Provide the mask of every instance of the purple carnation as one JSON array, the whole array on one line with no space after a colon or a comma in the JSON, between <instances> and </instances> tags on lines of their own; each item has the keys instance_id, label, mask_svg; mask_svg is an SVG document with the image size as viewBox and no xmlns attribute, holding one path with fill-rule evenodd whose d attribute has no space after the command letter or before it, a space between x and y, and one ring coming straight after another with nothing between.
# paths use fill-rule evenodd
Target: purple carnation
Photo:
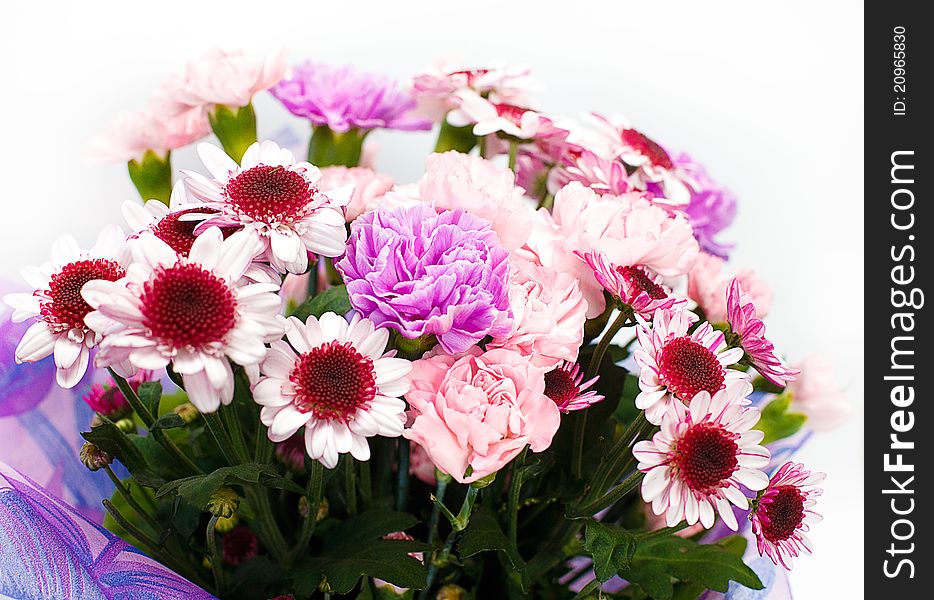
<instances>
[{"instance_id":1,"label":"purple carnation","mask_svg":"<svg viewBox=\"0 0 934 600\"><path fill-rule=\"evenodd\" d=\"M726 259L733 245L719 242L714 238L732 223L736 214L737 204L735 196L728 190L720 186L709 177L703 166L696 162L688 154L682 154L674 160L675 167L687 175L688 179L686 182L691 194L690 202L685 211L701 249L706 252Z\"/></svg>"},{"instance_id":2,"label":"purple carnation","mask_svg":"<svg viewBox=\"0 0 934 600\"><path fill-rule=\"evenodd\" d=\"M464 351L488 335L495 337L508 334L512 326L507 290L508 254L500 244L488 221L460 210L439 211L422 204L388 210L379 209L363 215L353 222L345 256L336 264L347 285L351 305L377 324L397 330L405 337L411 339L433 333L444 350L452 354Z\"/></svg>"},{"instance_id":3,"label":"purple carnation","mask_svg":"<svg viewBox=\"0 0 934 600\"><path fill-rule=\"evenodd\" d=\"M335 132L345 132L351 129L368 130L378 128L406 130L428 130L433 125L429 120L413 114L416 103L409 93L402 90L389 78L360 71L349 66L335 67L309 61L294 68L291 78L282 80L269 90L292 114L309 119L316 126L325 125Z\"/></svg>"}]
</instances>

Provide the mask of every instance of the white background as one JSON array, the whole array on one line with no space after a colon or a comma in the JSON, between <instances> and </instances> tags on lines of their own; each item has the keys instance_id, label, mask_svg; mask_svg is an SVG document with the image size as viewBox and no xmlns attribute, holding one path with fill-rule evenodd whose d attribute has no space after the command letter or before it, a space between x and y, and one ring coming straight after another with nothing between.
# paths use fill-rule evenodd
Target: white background
<instances>
[{"instance_id":1,"label":"white background","mask_svg":"<svg viewBox=\"0 0 934 600\"><path fill-rule=\"evenodd\" d=\"M104 222L120 222L119 203L136 197L123 165L89 167L80 159L85 142L119 111L142 107L152 89L168 74L212 45L261 51L286 46L292 58L344 62L405 78L441 55L479 61L497 57L530 65L546 86L541 108L567 115L589 110L621 113L667 146L689 151L738 194L742 210L728 237L738 243L734 264L753 268L775 288L775 303L768 321L770 335L794 361L815 350L830 356L860 415L862 410L862 112L862 5L814 1L773 4L741 2L518 2L475 0L456 2L194 2L17 2L6 5L0 47L5 72L0 95L2 243L0 278L16 279L19 266L43 262L53 239L67 231L88 244ZM812 533L817 555L797 560L792 581L797 599L862 598L862 417L857 416L841 429L812 441L799 457L813 468L830 473L820 508L826 519ZM382 150L378 165L404 183L417 177L431 136L387 133L378 136ZM265 95L257 100L261 134L271 135L289 123L302 133L304 127ZM191 151L182 151L178 163L194 166Z\"/></svg>"}]
</instances>

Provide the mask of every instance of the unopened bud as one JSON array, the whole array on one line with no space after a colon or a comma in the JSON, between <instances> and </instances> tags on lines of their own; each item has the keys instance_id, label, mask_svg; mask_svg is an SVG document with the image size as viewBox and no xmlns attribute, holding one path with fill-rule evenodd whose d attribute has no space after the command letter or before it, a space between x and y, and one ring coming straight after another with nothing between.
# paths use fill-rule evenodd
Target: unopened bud
<instances>
[{"instance_id":1,"label":"unopened bud","mask_svg":"<svg viewBox=\"0 0 934 600\"><path fill-rule=\"evenodd\" d=\"M111 463L112 459L108 454L90 442L84 442L79 453L79 457L82 463L91 471L96 471Z\"/></svg>"},{"instance_id":2,"label":"unopened bud","mask_svg":"<svg viewBox=\"0 0 934 600\"><path fill-rule=\"evenodd\" d=\"M239 515L235 513L229 517L219 517L215 524L215 532L222 534L228 533L231 531L239 524Z\"/></svg>"},{"instance_id":3,"label":"unopened bud","mask_svg":"<svg viewBox=\"0 0 934 600\"><path fill-rule=\"evenodd\" d=\"M455 584L447 584L439 589L435 597L436 600L462 600L467 597L465 588Z\"/></svg>"},{"instance_id":4,"label":"unopened bud","mask_svg":"<svg viewBox=\"0 0 934 600\"><path fill-rule=\"evenodd\" d=\"M328 516L329 512L329 504L328 500L324 497L319 505L317 513L315 518L316 522L320 522Z\"/></svg>"},{"instance_id":5,"label":"unopened bud","mask_svg":"<svg viewBox=\"0 0 934 600\"><path fill-rule=\"evenodd\" d=\"M227 487L222 487L212 494L207 505L207 511L216 516L221 517L228 518L232 516L239 506L240 499L236 492L231 488Z\"/></svg>"},{"instance_id":6,"label":"unopened bud","mask_svg":"<svg viewBox=\"0 0 934 600\"><path fill-rule=\"evenodd\" d=\"M122 418L115 422L116 427L125 433L132 433L136 432L136 425L132 418Z\"/></svg>"},{"instance_id":7,"label":"unopened bud","mask_svg":"<svg viewBox=\"0 0 934 600\"><path fill-rule=\"evenodd\" d=\"M194 405L186 402L174 408L174 413L176 414L187 424L194 422L200 415L200 413Z\"/></svg>"}]
</instances>

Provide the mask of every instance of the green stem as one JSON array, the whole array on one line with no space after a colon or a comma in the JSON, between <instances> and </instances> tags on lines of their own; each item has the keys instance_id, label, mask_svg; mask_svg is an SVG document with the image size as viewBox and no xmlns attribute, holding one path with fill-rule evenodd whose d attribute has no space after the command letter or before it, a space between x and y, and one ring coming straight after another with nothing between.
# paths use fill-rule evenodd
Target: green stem
<instances>
[{"instance_id":1,"label":"green stem","mask_svg":"<svg viewBox=\"0 0 934 600\"><path fill-rule=\"evenodd\" d=\"M205 532L207 548L215 583L215 588L218 595L223 594L223 572L221 562L221 558L218 554L217 549L217 545L216 532L215 528L219 518L217 515L212 515L209 521Z\"/></svg>"},{"instance_id":2,"label":"green stem","mask_svg":"<svg viewBox=\"0 0 934 600\"><path fill-rule=\"evenodd\" d=\"M638 487L642 480L644 475L642 472L637 470L610 492L594 501L570 512L568 517L575 518L591 516L603 509L611 506Z\"/></svg>"},{"instance_id":3,"label":"green stem","mask_svg":"<svg viewBox=\"0 0 934 600\"><path fill-rule=\"evenodd\" d=\"M639 542L643 542L657 538L674 534L688 527L687 521L683 521L674 527L666 527L651 531L636 534L636 537Z\"/></svg>"},{"instance_id":4,"label":"green stem","mask_svg":"<svg viewBox=\"0 0 934 600\"><path fill-rule=\"evenodd\" d=\"M161 429L150 429L157 419L143 403L124 377L119 376L112 368L108 368L109 374L120 390L133 410L140 418L154 439L161 445L193 474L204 474L203 470L194 463L169 439Z\"/></svg>"},{"instance_id":5,"label":"green stem","mask_svg":"<svg viewBox=\"0 0 934 600\"><path fill-rule=\"evenodd\" d=\"M596 471L591 479L592 483L590 488L582 501L588 504L604 493L606 489L616 481L625 470L632 458L630 449L634 441L641 438L645 432L651 429L652 425L646 420L644 412L640 412L639 414L619 438L598 466Z\"/></svg>"},{"instance_id":6,"label":"green stem","mask_svg":"<svg viewBox=\"0 0 934 600\"><path fill-rule=\"evenodd\" d=\"M310 472L305 495L309 504L309 514L303 523L297 544L289 554L289 563L293 564L306 550L315 530L317 522L317 513L320 506L323 493L323 483L324 467L320 462L310 460L305 463L310 463Z\"/></svg>"},{"instance_id":7,"label":"green stem","mask_svg":"<svg viewBox=\"0 0 934 600\"><path fill-rule=\"evenodd\" d=\"M345 477L346 501L347 514L352 516L357 513L356 473L355 464L356 461L349 455L345 455L343 468Z\"/></svg>"},{"instance_id":8,"label":"green stem","mask_svg":"<svg viewBox=\"0 0 934 600\"><path fill-rule=\"evenodd\" d=\"M438 537L438 529L441 513L441 509L449 481L449 477L438 477L436 483L436 488L433 496L438 502L433 503L432 511L429 523L429 527L428 544L432 549Z\"/></svg>"},{"instance_id":9,"label":"green stem","mask_svg":"<svg viewBox=\"0 0 934 600\"><path fill-rule=\"evenodd\" d=\"M373 499L373 495L371 479L371 464L369 460L367 461L358 462L359 467L360 483L360 491L363 509L367 510L372 507Z\"/></svg>"},{"instance_id":10,"label":"green stem","mask_svg":"<svg viewBox=\"0 0 934 600\"><path fill-rule=\"evenodd\" d=\"M283 561L288 555L287 543L275 518L266 488L258 484L245 490L254 509L259 533L264 544L277 561Z\"/></svg>"},{"instance_id":11,"label":"green stem","mask_svg":"<svg viewBox=\"0 0 934 600\"><path fill-rule=\"evenodd\" d=\"M119 512L109 499L103 499L102 503L107 511L117 523L121 527L140 542L148 546L153 553L158 553L160 547L157 541L131 522Z\"/></svg>"},{"instance_id":12,"label":"green stem","mask_svg":"<svg viewBox=\"0 0 934 600\"><path fill-rule=\"evenodd\" d=\"M250 455L247 449L246 442L236 410L234 406L231 405L227 406L222 406L219 411L221 418L226 425L235 455L240 463L245 463L250 462Z\"/></svg>"},{"instance_id":13,"label":"green stem","mask_svg":"<svg viewBox=\"0 0 934 600\"><path fill-rule=\"evenodd\" d=\"M104 465L104 470L113 483L117 491L124 499L127 503L139 516L143 518L152 529L155 534L160 534L163 528L148 511L146 511L132 495L130 491L115 473L109 465Z\"/></svg>"},{"instance_id":14,"label":"green stem","mask_svg":"<svg viewBox=\"0 0 934 600\"><path fill-rule=\"evenodd\" d=\"M410 455L410 444L408 439L399 437L399 455L398 480L396 502L396 509L402 511L406 511L408 503Z\"/></svg>"},{"instance_id":15,"label":"green stem","mask_svg":"<svg viewBox=\"0 0 934 600\"><path fill-rule=\"evenodd\" d=\"M620 312L604 334L597 345L592 356L585 377L585 381L593 378L599 370L605 353L615 336L632 315L631 310ZM572 471L575 477L579 479L582 474L582 466L584 443L588 415L588 411L577 411L573 441L572 466Z\"/></svg>"},{"instance_id":16,"label":"green stem","mask_svg":"<svg viewBox=\"0 0 934 600\"><path fill-rule=\"evenodd\" d=\"M513 171L515 171L516 167L518 144L518 142L512 139L509 143L508 164L508 168Z\"/></svg>"},{"instance_id":17,"label":"green stem","mask_svg":"<svg viewBox=\"0 0 934 600\"><path fill-rule=\"evenodd\" d=\"M271 462L275 449L275 445L268 437L268 428L260 422L258 428L256 435L254 454L254 461L261 464L267 464Z\"/></svg>"},{"instance_id":18,"label":"green stem","mask_svg":"<svg viewBox=\"0 0 934 600\"><path fill-rule=\"evenodd\" d=\"M233 465L239 464L238 456L233 444L224 427L222 420L217 412L211 413L202 413L206 425L208 429L220 448L223 455L228 464Z\"/></svg>"},{"instance_id":19,"label":"green stem","mask_svg":"<svg viewBox=\"0 0 934 600\"><path fill-rule=\"evenodd\" d=\"M451 522L452 530L447 537L445 543L440 552L433 556L430 561L426 586L419 595L419 600L427 600L430 596L430 592L438 573L439 565L445 562L462 531L466 528L480 489L471 485L468 489L459 513L455 517L451 512L438 498L432 495L432 501Z\"/></svg>"},{"instance_id":20,"label":"green stem","mask_svg":"<svg viewBox=\"0 0 934 600\"><path fill-rule=\"evenodd\" d=\"M516 566L522 565L522 558L518 550L518 520L519 502L521 494L521 490L525 480L526 475L522 468L529 448L525 447L515 461L513 470L508 499L508 508L509 520L508 533L510 545L510 552L512 559Z\"/></svg>"}]
</instances>

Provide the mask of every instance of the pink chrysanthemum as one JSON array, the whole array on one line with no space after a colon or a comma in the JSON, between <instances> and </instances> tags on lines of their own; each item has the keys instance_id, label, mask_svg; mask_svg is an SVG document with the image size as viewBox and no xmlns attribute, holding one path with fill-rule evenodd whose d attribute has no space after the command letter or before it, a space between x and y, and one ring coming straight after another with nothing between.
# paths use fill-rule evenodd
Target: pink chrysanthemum
<instances>
[{"instance_id":1,"label":"pink chrysanthemum","mask_svg":"<svg viewBox=\"0 0 934 600\"><path fill-rule=\"evenodd\" d=\"M636 329L640 348L632 355L641 369L639 381L641 391L635 400L636 407L645 410L646 417L651 423L659 425L670 404L690 405L696 395L703 392L713 395L738 381L745 383L749 378L744 372L726 368L742 359L742 349L729 348L724 335L705 322L689 334L689 330L698 318L688 311L660 309L655 312L651 326L640 318L641 325Z\"/></svg>"},{"instance_id":2,"label":"pink chrysanthemum","mask_svg":"<svg viewBox=\"0 0 934 600\"><path fill-rule=\"evenodd\" d=\"M555 402L561 412L568 412L585 409L594 404L601 401L605 398L594 390L589 389L600 377L594 377L586 381L582 381L584 376L578 364L573 362L566 362L545 374L545 395Z\"/></svg>"},{"instance_id":3,"label":"pink chrysanthemum","mask_svg":"<svg viewBox=\"0 0 934 600\"><path fill-rule=\"evenodd\" d=\"M800 371L786 365L775 349L774 344L765 337L765 324L757 316L755 304L743 297L738 278L734 278L730 284L727 293L727 318L733 335L739 339L733 344L745 352L745 359L766 379L776 385L784 387L789 382L795 380Z\"/></svg>"},{"instance_id":4,"label":"pink chrysanthemum","mask_svg":"<svg viewBox=\"0 0 934 600\"><path fill-rule=\"evenodd\" d=\"M816 498L822 494L822 489L815 486L826 478L826 474L809 472L802 464L789 462L778 469L769 482L768 486L753 503L750 519L760 555L766 555L777 565L781 564L786 569L791 569L791 558L803 553L811 554L812 550L811 544L805 533L809 531L811 523L821 522L822 516L811 510L816 503Z\"/></svg>"},{"instance_id":5,"label":"pink chrysanthemum","mask_svg":"<svg viewBox=\"0 0 934 600\"><path fill-rule=\"evenodd\" d=\"M419 110L436 121L440 121L447 112L459 106L458 91L472 91L497 101L517 105L524 105L528 103L530 92L537 86L531 79L527 68L519 66L508 66L495 62L479 67L447 62L434 66L425 72L414 77L412 92L419 105Z\"/></svg>"},{"instance_id":6,"label":"pink chrysanthemum","mask_svg":"<svg viewBox=\"0 0 934 600\"><path fill-rule=\"evenodd\" d=\"M112 380L105 384L96 383L92 385L91 390L83 396L83 400L97 413L114 419L127 412L129 408L129 404L117 385ZM152 379L153 375L151 371L140 371L137 375L131 378L128 382L133 390L137 391L141 384Z\"/></svg>"},{"instance_id":7,"label":"pink chrysanthemum","mask_svg":"<svg viewBox=\"0 0 934 600\"><path fill-rule=\"evenodd\" d=\"M472 90L460 90L454 94L458 107L447 115L447 122L457 127L473 125L473 133L479 137L497 133L522 140L531 140L536 138L545 124L551 121L543 117L536 110L507 102L497 102L484 97Z\"/></svg>"},{"instance_id":8,"label":"pink chrysanthemum","mask_svg":"<svg viewBox=\"0 0 934 600\"><path fill-rule=\"evenodd\" d=\"M141 235L134 247L135 261L124 280L114 282L98 280L84 286L81 297L94 309L85 319L88 326L103 338L94 364L101 367L112 367L122 376L130 376L138 369L160 370L170 363L183 380L191 402L203 413L216 411L221 403L229 404L233 399L234 377L228 357L241 366L255 368L267 352L264 344L280 338L285 330L285 320L278 314L281 304L275 283L242 284L241 280L255 254L257 242L245 232L237 232L224 241L218 228L210 228L196 239L187 258L179 256L168 244L148 233Z\"/></svg>"},{"instance_id":9,"label":"pink chrysanthemum","mask_svg":"<svg viewBox=\"0 0 934 600\"><path fill-rule=\"evenodd\" d=\"M215 145L200 144L197 151L213 179L186 170L186 186L191 196L220 214L208 218L194 231L198 233L208 226L243 228L261 243L259 255L281 273L303 273L309 266L309 252L330 257L340 256L344 251L346 236L344 209L350 199L350 189L323 194L316 186L321 176L319 169L307 162L296 162L292 153L270 141L250 145L239 165Z\"/></svg>"},{"instance_id":10,"label":"pink chrysanthemum","mask_svg":"<svg viewBox=\"0 0 934 600\"><path fill-rule=\"evenodd\" d=\"M261 421L269 427L268 436L273 442L283 442L305 426L305 447L309 456L329 468L337 466L339 454L349 453L357 460L368 461L371 452L366 438L374 436L397 437L403 433L406 404L399 398L409 390L408 375L412 367L409 361L394 357L395 351L385 352L389 334L387 329L375 329L373 322L355 313L350 322L335 313L326 313L318 319L311 315L304 324L295 317L289 318L288 343L283 340L274 341L261 368L261 378L253 388L254 400L262 406Z\"/></svg>"},{"instance_id":11,"label":"pink chrysanthemum","mask_svg":"<svg viewBox=\"0 0 934 600\"><path fill-rule=\"evenodd\" d=\"M740 485L756 492L768 486L768 477L761 470L769 462L770 452L759 444L765 434L752 428L759 419L759 409L741 405L746 393L751 392L751 386L746 385L728 387L712 396L706 391L698 392L688 409L679 403L672 403L662 420L661 429L651 440L641 441L634 446L633 454L639 460L638 469L646 474L642 484L643 499L651 504L655 515L665 515L667 525L672 527L684 519L690 526L700 521L706 529L713 525L716 511L728 527L737 531L738 526L731 504L745 510L749 505Z\"/></svg>"},{"instance_id":12,"label":"pink chrysanthemum","mask_svg":"<svg viewBox=\"0 0 934 600\"><path fill-rule=\"evenodd\" d=\"M630 183L624 164L618 159L606 159L588 150L583 150L576 152L564 153L562 162L556 165L549 177L549 189L555 191L572 181L576 181L600 194L609 194L620 195L633 191L633 187Z\"/></svg>"},{"instance_id":13,"label":"pink chrysanthemum","mask_svg":"<svg viewBox=\"0 0 934 600\"><path fill-rule=\"evenodd\" d=\"M96 280L115 281L125 277L127 261L122 250L125 239L121 229L110 225L102 231L95 244L90 250L82 250L72 236L63 236L53 244L51 254L52 261L41 266L23 269L23 277L36 291L29 293L15 293L6 295L2 300L14 310L11 320L17 323L32 318L36 320L27 330L14 352L17 363L38 361L52 354L57 368L56 378L59 385L66 389L74 387L86 373L91 349L100 342L100 335L91 330L85 322L85 316L94 309L82 298L82 289L88 282Z\"/></svg>"},{"instance_id":14,"label":"pink chrysanthemum","mask_svg":"<svg viewBox=\"0 0 934 600\"><path fill-rule=\"evenodd\" d=\"M674 309L686 304L686 300L672 295L671 289L661 283L662 278L647 267L638 265L624 266L616 266L611 264L601 255L593 253L576 254L592 268L596 279L618 302L631 308L634 313L649 321L658 309Z\"/></svg>"}]
</instances>

